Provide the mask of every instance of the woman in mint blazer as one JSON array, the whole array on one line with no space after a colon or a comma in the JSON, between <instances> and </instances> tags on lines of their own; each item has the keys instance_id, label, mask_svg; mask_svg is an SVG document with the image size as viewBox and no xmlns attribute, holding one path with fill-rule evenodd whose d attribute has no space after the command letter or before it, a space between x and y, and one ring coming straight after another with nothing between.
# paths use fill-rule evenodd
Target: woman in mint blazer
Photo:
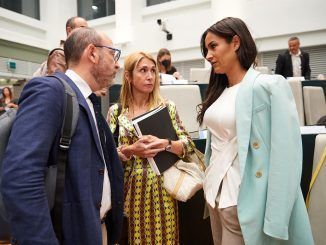
<instances>
[{"instance_id":1,"label":"woman in mint blazer","mask_svg":"<svg viewBox=\"0 0 326 245\"><path fill-rule=\"evenodd\" d=\"M201 104L198 119L200 123L208 127L208 132L206 148L206 160L208 167L204 184L205 197L209 207L214 244L220 244L224 245L237 244L263 245L276 244L310 245L313 241L310 225L300 186L302 166L302 145L298 118L295 103L288 83L282 76L261 74L251 68L257 54L256 46L247 27L243 21L237 18L228 17L216 23L206 30L202 36L201 43L203 56L212 64L212 72L205 101ZM223 166L227 166L221 182L217 181L218 177ZM233 137L220 144L221 139L226 135Z\"/></svg>"}]
</instances>

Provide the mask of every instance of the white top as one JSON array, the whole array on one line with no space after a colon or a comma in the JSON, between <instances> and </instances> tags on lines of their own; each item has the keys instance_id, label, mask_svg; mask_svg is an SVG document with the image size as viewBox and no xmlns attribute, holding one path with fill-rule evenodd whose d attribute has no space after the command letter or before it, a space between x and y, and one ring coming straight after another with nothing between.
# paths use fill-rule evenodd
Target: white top
<instances>
[{"instance_id":1,"label":"white top","mask_svg":"<svg viewBox=\"0 0 326 245\"><path fill-rule=\"evenodd\" d=\"M235 104L237 93L240 86L240 82L232 87L226 88L218 99L206 110L203 121L211 133L211 148L212 152L209 165L205 173L204 187L205 197L208 204L214 208L216 201L219 203L219 208L224 208L237 205L237 201L241 180L237 149L236 123Z\"/></svg>"},{"instance_id":2,"label":"white top","mask_svg":"<svg viewBox=\"0 0 326 245\"><path fill-rule=\"evenodd\" d=\"M289 53L291 54L291 55L293 71L293 77L300 77L302 76L301 67L301 51L299 50L300 51L296 54Z\"/></svg>"},{"instance_id":3,"label":"white top","mask_svg":"<svg viewBox=\"0 0 326 245\"><path fill-rule=\"evenodd\" d=\"M96 127L97 132L99 141L101 145L101 143L97 126L95 114L93 105L89 97L91 95L92 91L87 82L82 79L79 75L72 70L68 69L66 72L66 74L76 85L81 92L84 97L85 98L93 117L94 123ZM111 190L108 172L106 165L107 164L104 164L104 177L103 188L101 205L100 214L101 219L104 218L105 214L112 208L111 199ZM105 162L105 160L102 148L101 147L103 161Z\"/></svg>"}]
</instances>

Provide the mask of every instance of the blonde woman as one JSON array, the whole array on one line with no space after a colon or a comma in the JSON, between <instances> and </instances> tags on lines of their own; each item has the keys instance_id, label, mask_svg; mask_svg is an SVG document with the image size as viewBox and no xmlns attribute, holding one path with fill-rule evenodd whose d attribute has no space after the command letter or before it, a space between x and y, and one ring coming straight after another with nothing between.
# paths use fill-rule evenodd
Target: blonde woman
<instances>
[{"instance_id":1,"label":"blonde woman","mask_svg":"<svg viewBox=\"0 0 326 245\"><path fill-rule=\"evenodd\" d=\"M130 244L179 244L179 233L177 201L170 196L163 187L163 177L155 174L148 163L147 158L155 156L158 152L167 150L181 157L185 156L193 151L194 145L189 135L181 123L174 103L170 101L164 101L159 94L159 77L156 63L152 56L143 52L136 52L126 57L124 67L123 81L120 95L121 109L118 104L113 105L109 111L107 120L113 133L119 125L118 151L124 167L125 195L125 212L128 217L128 235ZM160 139L154 136L149 135L138 137L132 123L132 119L162 104L165 104L168 108L174 128L178 137L178 141L172 141L168 139Z\"/></svg>"}]
</instances>

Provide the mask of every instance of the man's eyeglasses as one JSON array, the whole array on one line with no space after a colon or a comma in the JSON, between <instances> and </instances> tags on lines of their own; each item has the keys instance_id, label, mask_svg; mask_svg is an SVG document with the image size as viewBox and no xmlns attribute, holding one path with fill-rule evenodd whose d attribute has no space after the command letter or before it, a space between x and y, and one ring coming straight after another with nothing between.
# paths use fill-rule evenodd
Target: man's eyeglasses
<instances>
[{"instance_id":1,"label":"man's eyeglasses","mask_svg":"<svg viewBox=\"0 0 326 245\"><path fill-rule=\"evenodd\" d=\"M102 48L106 48L112 51L114 51L114 52L113 56L115 61L116 63L119 59L121 54L121 50L119 49L104 45L94 45L95 47Z\"/></svg>"}]
</instances>

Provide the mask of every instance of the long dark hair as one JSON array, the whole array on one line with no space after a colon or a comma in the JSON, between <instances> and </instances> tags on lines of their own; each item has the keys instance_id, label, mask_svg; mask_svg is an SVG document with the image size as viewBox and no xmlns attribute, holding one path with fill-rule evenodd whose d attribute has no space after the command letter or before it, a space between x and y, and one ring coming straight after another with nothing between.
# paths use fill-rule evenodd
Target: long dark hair
<instances>
[{"instance_id":1,"label":"long dark hair","mask_svg":"<svg viewBox=\"0 0 326 245\"><path fill-rule=\"evenodd\" d=\"M4 93L4 91L6 88L9 92L9 96L11 101L13 97L11 89L8 87L4 87L2 90L2 96L3 102L6 98L6 97Z\"/></svg>"},{"instance_id":2,"label":"long dark hair","mask_svg":"<svg viewBox=\"0 0 326 245\"><path fill-rule=\"evenodd\" d=\"M171 57L171 54L169 50L165 48L161 48L158 52L157 57L157 64L160 70L162 69L162 65L160 61L158 60L165 55L167 55ZM167 69L167 71L171 70L172 64L172 62L169 67L167 67L166 71Z\"/></svg>"},{"instance_id":3,"label":"long dark hair","mask_svg":"<svg viewBox=\"0 0 326 245\"><path fill-rule=\"evenodd\" d=\"M255 61L257 54L257 49L254 41L245 23L241 19L232 17L228 17L219 21L207 29L202 35L200 43L201 43L201 50L203 56L205 59L208 51L205 45L205 40L208 33L212 33L217 36L224 38L228 43L232 43L232 39L236 34L240 40L240 46L236 53L241 66L247 71ZM204 115L208 107L216 101L228 85L228 77L224 74L216 74L212 66L211 74L208 87L206 92L205 99L202 104L198 105L198 113L197 120L201 126L203 122Z\"/></svg>"}]
</instances>

